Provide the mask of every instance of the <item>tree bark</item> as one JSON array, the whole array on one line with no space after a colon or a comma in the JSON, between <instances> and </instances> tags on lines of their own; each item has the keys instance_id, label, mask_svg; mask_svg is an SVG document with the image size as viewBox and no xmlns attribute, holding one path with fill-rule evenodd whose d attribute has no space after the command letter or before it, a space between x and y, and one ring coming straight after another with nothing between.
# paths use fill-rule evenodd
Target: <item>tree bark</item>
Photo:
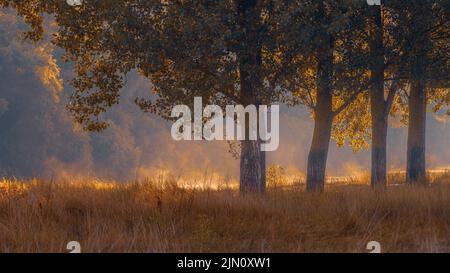
<instances>
[{"instance_id":1,"label":"tree bark","mask_svg":"<svg viewBox=\"0 0 450 273\"><path fill-rule=\"evenodd\" d=\"M411 73L411 86L409 100L409 121L407 147L407 169L406 178L408 183L415 184L419 184L426 183L425 151L426 121L426 90L424 73L425 74L423 62L423 57L418 56Z\"/></svg>"},{"instance_id":2,"label":"tree bark","mask_svg":"<svg viewBox=\"0 0 450 273\"><path fill-rule=\"evenodd\" d=\"M376 113L372 113L372 131L371 164L371 185L373 188L386 187L387 185L387 127L388 129L387 117L384 112L371 110Z\"/></svg>"},{"instance_id":3,"label":"tree bark","mask_svg":"<svg viewBox=\"0 0 450 273\"><path fill-rule=\"evenodd\" d=\"M419 14L411 27L412 34L420 34L415 40L413 45L411 66L410 71L410 83L411 83L409 99L409 122L408 129L407 152L407 164L406 179L409 184L426 184L425 148L426 126L426 75L426 55L428 38L425 34L424 16L425 10Z\"/></svg>"},{"instance_id":4,"label":"tree bark","mask_svg":"<svg viewBox=\"0 0 450 273\"><path fill-rule=\"evenodd\" d=\"M321 38L322 42L320 47L317 52L317 57L318 64L317 71L317 90L314 126L313 139L308 157L307 168L307 190L310 192L319 192L324 191L326 166L331 135L333 118L332 99L332 81L333 59L333 46L334 42L333 37L324 30L321 34ZM318 16L324 19L325 12L322 4Z\"/></svg>"},{"instance_id":5,"label":"tree bark","mask_svg":"<svg viewBox=\"0 0 450 273\"><path fill-rule=\"evenodd\" d=\"M265 153L260 151L261 145L261 141L259 140L255 141L245 140L241 142L240 174L240 192L245 194L246 193L264 193L266 188L265 165Z\"/></svg>"},{"instance_id":6,"label":"tree bark","mask_svg":"<svg viewBox=\"0 0 450 273\"><path fill-rule=\"evenodd\" d=\"M372 135L371 158L371 187L386 187L387 183L387 139L388 117L389 111L387 108L391 106L385 101L384 68L384 56L383 33L382 10L382 6L374 6L370 8L370 40L369 45L371 54L370 67L372 84L369 89L371 110Z\"/></svg>"},{"instance_id":7,"label":"tree bark","mask_svg":"<svg viewBox=\"0 0 450 273\"><path fill-rule=\"evenodd\" d=\"M241 41L241 48L238 53L240 65L240 77L241 99L243 106L254 104L258 107L262 99L258 96L261 86L262 88L261 71L262 62L261 59L261 47L258 32L260 21L260 14L261 0L240 0L238 3L238 10L240 17L240 24L241 28L244 32ZM266 185L265 162L265 152L261 150L261 143L258 131L257 135L259 140L249 140L249 123L246 117L245 140L241 141L240 176L240 193L261 193L265 192Z\"/></svg>"},{"instance_id":8,"label":"tree bark","mask_svg":"<svg viewBox=\"0 0 450 273\"><path fill-rule=\"evenodd\" d=\"M332 122L331 99L331 95L323 93L317 96L317 110L315 116L315 124L312 143L308 157L307 170L307 190L310 192L319 192L324 191L326 166L330 141L331 137Z\"/></svg>"}]
</instances>

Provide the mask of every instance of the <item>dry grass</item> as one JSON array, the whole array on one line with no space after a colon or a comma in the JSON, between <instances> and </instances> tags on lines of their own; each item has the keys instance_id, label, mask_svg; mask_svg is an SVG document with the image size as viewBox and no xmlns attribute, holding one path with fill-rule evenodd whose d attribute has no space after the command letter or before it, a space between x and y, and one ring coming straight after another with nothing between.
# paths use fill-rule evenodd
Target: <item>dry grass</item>
<instances>
[{"instance_id":1,"label":"dry grass","mask_svg":"<svg viewBox=\"0 0 450 273\"><path fill-rule=\"evenodd\" d=\"M390 187L387 192L373 192L366 186L332 186L324 194L309 194L297 189L276 188L270 190L265 197L241 197L233 190L205 190L182 189L168 182L164 188L154 181L139 183L121 184L93 182L54 183L42 181L0 181L0 252L68 252L65 245L70 241L80 241L83 252L367 252L366 243L373 240L381 242L383 252L450 252L450 184L446 177L426 188L403 186Z\"/></svg>"}]
</instances>

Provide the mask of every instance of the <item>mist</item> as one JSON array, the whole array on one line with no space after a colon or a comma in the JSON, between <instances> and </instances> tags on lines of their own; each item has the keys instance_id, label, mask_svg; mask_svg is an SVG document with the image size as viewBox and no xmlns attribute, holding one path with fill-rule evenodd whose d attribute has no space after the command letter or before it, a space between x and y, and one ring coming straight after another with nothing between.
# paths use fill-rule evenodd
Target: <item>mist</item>
<instances>
[{"instance_id":1,"label":"mist","mask_svg":"<svg viewBox=\"0 0 450 273\"><path fill-rule=\"evenodd\" d=\"M135 97L151 97L151 82L134 72L127 76L127 84L122 92L120 104L108 111L105 116L111 127L100 133L84 132L72 119L65 106L72 91L69 81L73 77L71 65L62 63L58 58L62 53L45 41L35 44L23 41L20 36L25 27L16 16L5 11L0 12L0 175L13 176L21 178L34 177L54 178L80 176L92 176L123 181L141 179L157 170L164 169L179 175L191 172L214 172L225 176L236 177L239 173L239 163L229 151L228 142L175 142L170 135L170 123L152 114L144 113L134 104ZM305 173L307 157L312 135L313 125L309 112L303 107L288 108L283 105L280 110L280 145L278 151L267 153L268 165L277 164L292 173ZM442 168L450 166L450 129L447 116L429 113L427 124L427 168ZM352 175L370 171L370 150L355 152L347 147L339 148L332 142L328 164L328 175L337 176ZM393 120L388 137L388 163L390 170L403 170L406 165L406 149L407 129Z\"/></svg>"}]
</instances>

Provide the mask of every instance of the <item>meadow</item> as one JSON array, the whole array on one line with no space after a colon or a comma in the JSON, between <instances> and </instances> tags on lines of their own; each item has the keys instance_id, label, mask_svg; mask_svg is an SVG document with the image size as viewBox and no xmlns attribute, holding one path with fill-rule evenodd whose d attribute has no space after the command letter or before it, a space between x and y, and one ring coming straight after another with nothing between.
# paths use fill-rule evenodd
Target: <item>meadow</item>
<instances>
[{"instance_id":1,"label":"meadow","mask_svg":"<svg viewBox=\"0 0 450 273\"><path fill-rule=\"evenodd\" d=\"M0 179L0 252L69 252L66 248L68 241L80 241L82 252L370 252L366 248L368 241L379 241L383 252L450 252L450 175L443 174L434 178L428 187L416 187L404 185L390 185L386 191L372 191L365 183L328 186L323 194L313 194L305 192L302 186L270 186L265 196L239 196L237 189L201 187L189 188L181 187L172 180L157 178L129 183L106 182L94 179L77 179L60 181Z\"/></svg>"}]
</instances>

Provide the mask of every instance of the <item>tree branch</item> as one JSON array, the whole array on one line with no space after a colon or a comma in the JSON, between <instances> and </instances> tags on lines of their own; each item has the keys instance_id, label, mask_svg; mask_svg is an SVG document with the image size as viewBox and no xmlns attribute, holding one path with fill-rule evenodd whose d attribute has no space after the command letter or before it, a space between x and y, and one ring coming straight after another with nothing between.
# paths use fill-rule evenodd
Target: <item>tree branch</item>
<instances>
[{"instance_id":1,"label":"tree branch","mask_svg":"<svg viewBox=\"0 0 450 273\"><path fill-rule=\"evenodd\" d=\"M335 117L338 115L345 109L353 102L354 102L359 95L360 94L366 89L365 87L365 89L361 89L353 93L347 101L346 101L339 107L334 111L333 112L333 117Z\"/></svg>"},{"instance_id":2,"label":"tree branch","mask_svg":"<svg viewBox=\"0 0 450 273\"><path fill-rule=\"evenodd\" d=\"M388 115L390 112L394 99L398 89L399 80L397 78L391 85L389 89L387 99L385 103L385 115Z\"/></svg>"}]
</instances>

